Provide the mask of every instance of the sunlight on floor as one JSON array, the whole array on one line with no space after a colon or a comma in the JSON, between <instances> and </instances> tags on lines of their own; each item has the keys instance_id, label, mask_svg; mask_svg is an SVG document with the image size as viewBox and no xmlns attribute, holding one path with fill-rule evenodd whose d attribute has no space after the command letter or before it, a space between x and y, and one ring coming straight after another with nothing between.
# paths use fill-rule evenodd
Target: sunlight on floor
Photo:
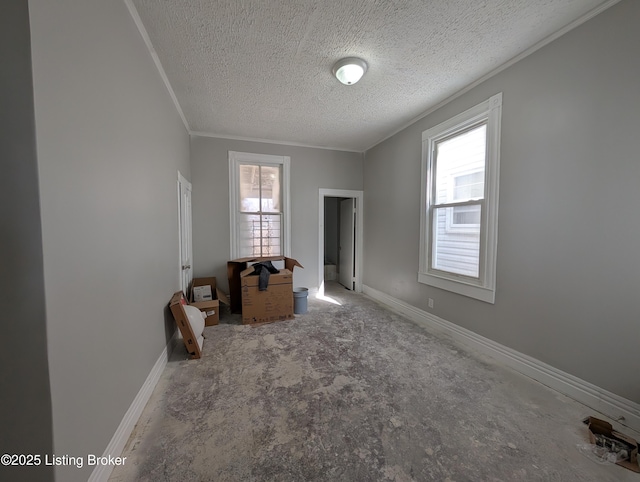
<instances>
[{"instance_id":1,"label":"sunlight on floor","mask_svg":"<svg viewBox=\"0 0 640 482\"><path fill-rule=\"evenodd\" d=\"M331 297L325 295L325 289L324 282L323 282L320 287L316 295L316 299L323 301L326 301L337 305L342 306L342 303Z\"/></svg>"}]
</instances>

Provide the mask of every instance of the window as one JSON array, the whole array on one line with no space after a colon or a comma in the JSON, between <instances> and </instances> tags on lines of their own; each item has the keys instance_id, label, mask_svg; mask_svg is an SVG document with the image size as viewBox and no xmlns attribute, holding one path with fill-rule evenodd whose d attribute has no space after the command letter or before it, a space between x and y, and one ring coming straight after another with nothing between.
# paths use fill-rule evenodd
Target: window
<instances>
[{"instance_id":1,"label":"window","mask_svg":"<svg viewBox=\"0 0 640 482\"><path fill-rule=\"evenodd\" d=\"M231 258L248 257L289 255L289 217L288 213L289 195L289 157L254 154L229 151L230 179Z\"/></svg>"},{"instance_id":2,"label":"window","mask_svg":"<svg viewBox=\"0 0 640 482\"><path fill-rule=\"evenodd\" d=\"M422 198L419 281L423 283L491 303L495 302L495 275L496 271L499 157L502 94L497 94L486 101L451 119L424 132L422 138Z\"/></svg>"}]
</instances>

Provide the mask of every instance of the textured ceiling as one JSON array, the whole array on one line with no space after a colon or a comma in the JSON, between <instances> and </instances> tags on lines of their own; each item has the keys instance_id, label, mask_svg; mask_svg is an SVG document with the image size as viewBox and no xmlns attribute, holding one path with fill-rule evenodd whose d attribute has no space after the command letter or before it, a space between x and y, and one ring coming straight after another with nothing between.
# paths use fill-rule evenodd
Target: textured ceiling
<instances>
[{"instance_id":1,"label":"textured ceiling","mask_svg":"<svg viewBox=\"0 0 640 482\"><path fill-rule=\"evenodd\" d=\"M156 53L191 133L216 136L245 138L358 151L370 148L429 109L595 9L615 3L611 0L299 0L126 0L138 25ZM358 56L368 61L369 70L358 84L349 87L341 84L330 74L333 63L345 56Z\"/></svg>"}]
</instances>

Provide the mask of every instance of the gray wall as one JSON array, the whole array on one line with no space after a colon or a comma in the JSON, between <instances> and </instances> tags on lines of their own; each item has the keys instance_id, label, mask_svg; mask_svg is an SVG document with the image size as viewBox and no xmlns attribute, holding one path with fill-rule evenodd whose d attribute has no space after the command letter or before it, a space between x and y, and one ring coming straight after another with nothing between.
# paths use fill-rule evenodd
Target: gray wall
<instances>
[{"instance_id":1,"label":"gray wall","mask_svg":"<svg viewBox=\"0 0 640 482\"><path fill-rule=\"evenodd\" d=\"M123 1L33 0L30 4L36 130L42 216L47 326L55 453L73 455L102 454L126 412L167 343L173 326L165 320L166 307L172 293L178 289L177 170L189 178L189 137L135 25ZM93 468L85 466L81 471L69 466L56 469L57 480L86 480Z\"/></svg>"},{"instance_id":2,"label":"gray wall","mask_svg":"<svg viewBox=\"0 0 640 482\"><path fill-rule=\"evenodd\" d=\"M429 115L365 153L365 284L631 400L640 403L640 381L636 371L640 333L638 297L640 290L640 155L640 63L637 56L640 49L640 1L625 0ZM495 306L418 283L421 132L500 92L504 94L502 129L497 286ZM427 308L427 297L435 299L435 309Z\"/></svg>"},{"instance_id":3,"label":"gray wall","mask_svg":"<svg viewBox=\"0 0 640 482\"><path fill-rule=\"evenodd\" d=\"M0 179L0 204L4 207L0 211L2 266L0 270L0 293L3 310L2 316L3 346L0 354L0 454L44 454L53 452L51 401L48 370L41 226L33 101L28 4L26 0L10 0L0 3L0 55L3 73L0 77L0 158L2 162L2 175ZM53 480L53 469L45 466L20 468L0 466L0 480L42 481Z\"/></svg>"},{"instance_id":4,"label":"gray wall","mask_svg":"<svg viewBox=\"0 0 640 482\"><path fill-rule=\"evenodd\" d=\"M224 289L229 288L226 276L226 264L230 256L229 213L229 170L228 151L235 151L287 156L291 157L291 255L305 267L294 271L294 285L312 288L318 288L319 188L336 189L363 190L362 155L357 153L225 139L201 137L194 136L191 142L191 166L193 178L193 230L194 276L216 276Z\"/></svg>"}]
</instances>

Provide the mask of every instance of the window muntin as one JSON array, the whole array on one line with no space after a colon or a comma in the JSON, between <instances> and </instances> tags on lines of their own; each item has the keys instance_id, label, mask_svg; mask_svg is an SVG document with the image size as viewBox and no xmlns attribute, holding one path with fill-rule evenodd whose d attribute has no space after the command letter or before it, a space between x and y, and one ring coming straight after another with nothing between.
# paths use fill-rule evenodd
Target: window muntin
<instances>
[{"instance_id":1,"label":"window muntin","mask_svg":"<svg viewBox=\"0 0 640 482\"><path fill-rule=\"evenodd\" d=\"M500 124L502 96L498 94L485 102L423 133L423 180L422 191L420 268L418 278L420 282L490 302L495 302L495 263L497 252L497 212Z\"/></svg>"}]
</instances>

